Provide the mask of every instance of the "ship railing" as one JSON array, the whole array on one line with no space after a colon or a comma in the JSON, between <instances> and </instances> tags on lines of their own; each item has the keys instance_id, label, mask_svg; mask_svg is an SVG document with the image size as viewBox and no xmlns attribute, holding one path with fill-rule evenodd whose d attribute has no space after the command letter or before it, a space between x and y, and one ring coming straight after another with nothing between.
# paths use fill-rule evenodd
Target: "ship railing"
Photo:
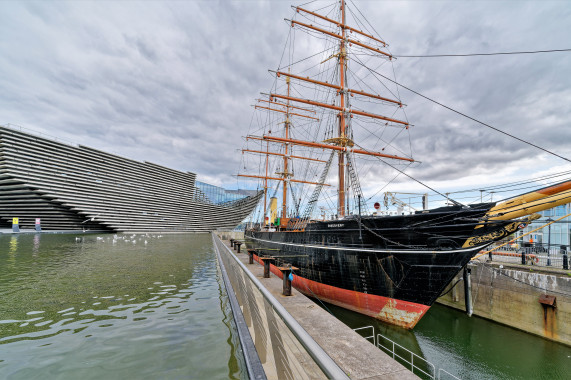
<instances>
[{"instance_id":1,"label":"ship railing","mask_svg":"<svg viewBox=\"0 0 571 380\"><path fill-rule=\"evenodd\" d=\"M286 310L281 304L220 239L216 234L212 234L215 249L237 327L249 377L253 379L271 378L288 379L310 379L317 378L350 379L335 362ZM256 371L261 367L263 372L261 377Z\"/></svg>"}]
</instances>

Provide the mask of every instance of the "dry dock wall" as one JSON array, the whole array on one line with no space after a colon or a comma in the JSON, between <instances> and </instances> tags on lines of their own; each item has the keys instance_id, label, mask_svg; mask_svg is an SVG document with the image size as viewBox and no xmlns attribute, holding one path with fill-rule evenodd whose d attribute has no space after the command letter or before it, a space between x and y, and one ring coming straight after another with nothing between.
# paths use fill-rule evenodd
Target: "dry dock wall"
<instances>
[{"instance_id":1,"label":"dry dock wall","mask_svg":"<svg viewBox=\"0 0 571 380\"><path fill-rule=\"evenodd\" d=\"M478 261L468 265L471 271L473 314L537 335L571 346L571 271L555 270L534 267ZM460 280L451 291L449 286L437 302L458 309L465 310L464 295L464 281ZM453 280L452 284L462 277L462 271ZM548 305L553 301L553 305Z\"/></svg>"}]
</instances>

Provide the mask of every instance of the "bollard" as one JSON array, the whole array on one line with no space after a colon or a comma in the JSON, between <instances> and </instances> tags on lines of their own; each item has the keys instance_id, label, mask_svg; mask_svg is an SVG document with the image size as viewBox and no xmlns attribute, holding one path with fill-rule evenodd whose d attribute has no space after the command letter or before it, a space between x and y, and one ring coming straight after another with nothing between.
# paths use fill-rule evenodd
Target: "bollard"
<instances>
[{"instance_id":1,"label":"bollard","mask_svg":"<svg viewBox=\"0 0 571 380\"><path fill-rule=\"evenodd\" d=\"M262 257L264 258L259 258L263 261L264 267L264 273L263 277L266 278L270 278L270 265L273 260L273 258L269 257Z\"/></svg>"},{"instance_id":2,"label":"bollard","mask_svg":"<svg viewBox=\"0 0 571 380\"><path fill-rule=\"evenodd\" d=\"M247 263L252 264L254 263L253 257L256 252L254 251L256 250L249 249L247 250L249 257L249 262Z\"/></svg>"},{"instance_id":3,"label":"bollard","mask_svg":"<svg viewBox=\"0 0 571 380\"><path fill-rule=\"evenodd\" d=\"M560 248L560 253L562 253L563 257L563 269L568 270L569 268L569 263L567 251L566 249L567 247L563 245L561 245Z\"/></svg>"},{"instance_id":4,"label":"bollard","mask_svg":"<svg viewBox=\"0 0 571 380\"><path fill-rule=\"evenodd\" d=\"M233 248L234 248L234 239L230 239L230 247Z\"/></svg>"},{"instance_id":5,"label":"bollard","mask_svg":"<svg viewBox=\"0 0 571 380\"><path fill-rule=\"evenodd\" d=\"M290 276L294 270L298 270L298 268L289 266L285 267L278 267L278 268L282 273L283 279L283 283L282 294L285 296L290 296L292 295L291 290L291 283Z\"/></svg>"},{"instance_id":6,"label":"bollard","mask_svg":"<svg viewBox=\"0 0 571 380\"><path fill-rule=\"evenodd\" d=\"M525 249L522 249L521 258L521 263L522 265L526 265L526 258Z\"/></svg>"},{"instance_id":7,"label":"bollard","mask_svg":"<svg viewBox=\"0 0 571 380\"><path fill-rule=\"evenodd\" d=\"M236 249L237 246L237 253L240 253L240 248L242 244L242 242L240 242L236 241L234 244Z\"/></svg>"},{"instance_id":8,"label":"bollard","mask_svg":"<svg viewBox=\"0 0 571 380\"><path fill-rule=\"evenodd\" d=\"M13 218L12 223L12 230L15 234L16 233L20 232L19 225L19 218Z\"/></svg>"}]
</instances>

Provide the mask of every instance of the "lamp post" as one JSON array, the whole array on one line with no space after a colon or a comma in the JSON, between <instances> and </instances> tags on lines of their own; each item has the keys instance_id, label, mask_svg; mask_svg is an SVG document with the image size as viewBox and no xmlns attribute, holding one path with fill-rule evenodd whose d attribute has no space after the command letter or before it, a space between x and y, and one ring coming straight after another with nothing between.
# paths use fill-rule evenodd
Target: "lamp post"
<instances>
[{"instance_id":1,"label":"lamp post","mask_svg":"<svg viewBox=\"0 0 571 380\"><path fill-rule=\"evenodd\" d=\"M549 224L548 229L548 238L547 257L547 266L551 266L550 255L551 237L551 224ZM548 218L546 223L550 223L554 221L550 218Z\"/></svg>"}]
</instances>

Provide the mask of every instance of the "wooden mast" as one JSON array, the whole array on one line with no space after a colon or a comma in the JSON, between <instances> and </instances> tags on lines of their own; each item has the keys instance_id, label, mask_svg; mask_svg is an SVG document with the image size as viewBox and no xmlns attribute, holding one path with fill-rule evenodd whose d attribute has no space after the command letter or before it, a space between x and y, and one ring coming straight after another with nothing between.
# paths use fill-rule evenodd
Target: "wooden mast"
<instances>
[{"instance_id":1,"label":"wooden mast","mask_svg":"<svg viewBox=\"0 0 571 380\"><path fill-rule=\"evenodd\" d=\"M345 15L345 4L344 0L341 0L341 35L339 55L339 87L338 94L340 98L340 106L343 111L339 112L339 135L340 141L345 141L347 129L345 107L345 95L346 63L345 59L346 49L345 43L346 35L346 31L345 26L346 22ZM338 212L339 218L343 218L345 214L345 152L342 151L338 153L338 178L339 182L338 191Z\"/></svg>"},{"instance_id":2,"label":"wooden mast","mask_svg":"<svg viewBox=\"0 0 571 380\"><path fill-rule=\"evenodd\" d=\"M264 188L264 211L263 215L262 226L265 226L266 222L267 204L267 182L269 158L269 143L267 143L266 146L266 154L265 167L265 171Z\"/></svg>"},{"instance_id":3,"label":"wooden mast","mask_svg":"<svg viewBox=\"0 0 571 380\"><path fill-rule=\"evenodd\" d=\"M261 153L266 155L266 171L264 176L237 174L241 177L264 179L264 223L267 210L267 180L277 180L282 182L282 211L281 216L284 222L279 224L284 224L287 219L287 208L288 186L290 182L309 184L316 185L321 185L318 183L291 179L293 173L289 171L289 159L296 158L321 162L326 162L322 160L291 155L289 142L290 138L289 134L291 125L290 116L297 116L312 119L317 121L320 119L305 115L291 112L291 108L295 108L314 113L315 111L290 105L291 93L290 89L291 81L289 77L286 78L287 88L287 95L283 98L287 100L285 104L272 101L271 97L268 103L284 107L286 110L277 109L269 107L254 106L255 110L260 108L278 112L285 113L286 118L284 123L285 127L285 138L282 138L282 144L284 144L284 154L279 153L269 152L269 141L267 141L267 147L266 152L246 149L241 150L244 152ZM280 177L270 177L268 174L268 163L269 155L275 155L283 157L283 171L275 173ZM246 139L262 139L249 136Z\"/></svg>"},{"instance_id":4,"label":"wooden mast","mask_svg":"<svg viewBox=\"0 0 571 380\"><path fill-rule=\"evenodd\" d=\"M288 152L289 145L287 142L284 146L283 167L283 175L284 179L283 184L282 212L282 219L286 221L287 215L287 189L289 182L289 178L291 174L288 171L288 159L289 161ZM285 123L285 138L289 140L290 116L289 114L290 110L289 106L290 102L288 99L286 109L287 111ZM287 96L290 97L290 82L289 77L286 81L287 85Z\"/></svg>"},{"instance_id":5,"label":"wooden mast","mask_svg":"<svg viewBox=\"0 0 571 380\"><path fill-rule=\"evenodd\" d=\"M294 20L286 20L291 22L291 28L296 26L319 32L339 40L339 52L329 58L338 57L339 82L334 84L292 74L290 72L272 71L277 77L284 76L287 84L287 95L272 93L263 95L269 95L269 100L257 100L269 103L268 107L258 106L254 107L284 113L286 117L285 123L285 137L261 136L247 136L247 139L255 139L284 145L284 154L266 152L266 176L238 175L243 177L260 178L267 180L277 180L283 182L282 209L281 217L287 219L287 184L291 182L318 185L324 184L292 179L290 171L289 159L304 157L292 156L290 150L293 145L334 150L338 152L338 196L337 213L339 218L346 216L347 212L346 155L351 153L415 162L412 158L403 157L360 149L356 149L350 135L350 121L354 115L383 120L388 124L400 125L408 129L409 125L408 121L399 120L394 118L353 109L349 103L349 96L357 95L379 100L387 104L393 104L399 107L403 106L401 101L354 89L349 87L347 77L348 64L347 50L349 46L355 45L384 56L391 61L393 56L376 47L370 46L362 42L349 38L348 33L355 33L375 41L386 47L385 42L369 34L348 26L346 22L346 5L345 0L340 0L340 22L298 7L296 12L304 12L331 23L341 29L338 33ZM290 137L291 117L296 116L319 121L316 117L295 113L290 110L296 108L304 111L317 113L311 109L292 106L293 102L337 111L338 122L337 131L337 137L320 142L312 141L295 140ZM334 89L339 99L336 105L291 96L290 79L299 80ZM268 177L267 157L271 154L283 157L283 172L277 173L278 177ZM247 152L262 153L261 151L246 150ZM272 105L282 107L283 109L272 108ZM283 102L275 100L280 98Z\"/></svg>"}]
</instances>

